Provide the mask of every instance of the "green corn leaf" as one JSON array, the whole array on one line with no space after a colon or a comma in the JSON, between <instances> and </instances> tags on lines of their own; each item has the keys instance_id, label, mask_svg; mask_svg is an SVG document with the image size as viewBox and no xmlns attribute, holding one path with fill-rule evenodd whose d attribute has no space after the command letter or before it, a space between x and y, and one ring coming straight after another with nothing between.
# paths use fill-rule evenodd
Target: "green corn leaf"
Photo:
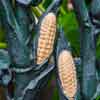
<instances>
[{"instance_id":1,"label":"green corn leaf","mask_svg":"<svg viewBox=\"0 0 100 100\"><path fill-rule=\"evenodd\" d=\"M7 44L5 43L0 43L0 49L4 49L7 48Z\"/></svg>"}]
</instances>

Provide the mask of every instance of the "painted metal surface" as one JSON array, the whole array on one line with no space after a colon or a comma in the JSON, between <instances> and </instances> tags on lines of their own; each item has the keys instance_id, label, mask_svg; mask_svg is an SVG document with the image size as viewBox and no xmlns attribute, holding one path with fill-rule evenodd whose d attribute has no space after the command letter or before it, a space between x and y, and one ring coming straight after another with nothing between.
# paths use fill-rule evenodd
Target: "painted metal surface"
<instances>
[{"instance_id":1,"label":"painted metal surface","mask_svg":"<svg viewBox=\"0 0 100 100\"><path fill-rule=\"evenodd\" d=\"M53 1L47 9L39 19L37 25L34 17L31 12L30 5L35 6L39 5L42 1L43 0L16 0L15 10L12 5L11 0L0 0L0 11L3 11L2 16L0 16L0 20L2 20L2 24L5 29L6 33L8 46L7 50L0 50L0 84L6 87L7 92L7 88L8 84L12 81L14 81L15 87L13 99L16 100L36 100L38 93L38 92L42 90L40 89L46 86L48 81L51 76L51 73L56 69L57 82L59 94L61 100L91 100L96 98L100 93L100 89L99 78L98 79L100 72L98 71L97 73L96 64L96 36L99 34L100 30L100 4L99 0L92 0L91 3L90 8L87 8L86 3L85 5L85 0L72 0L72 1L80 28L81 38L81 59L76 60L72 59L71 50L70 52L69 41L65 40L63 31L60 27L60 31L56 29L57 27L57 23L55 20L51 19L52 20L50 25L53 24L50 28L50 29L54 29L53 31L55 35L54 39L52 42L52 52L48 53L48 54L44 60L43 58L41 63L37 63L38 51L38 49L42 49L38 47L38 41L41 37L41 26L43 29L42 23L44 20L44 18L50 14L53 14L55 19L57 18L59 9L62 1L60 0L53 0ZM60 76L59 66L60 60L58 60L60 54L62 50L67 50L70 55L71 62L69 61L64 62L64 67L67 72L67 67L71 70L70 72L72 72L70 79L66 77L64 81L68 80L71 81L71 77L74 81L67 83L64 85L63 80ZM49 63L50 59L53 55L54 56L54 60L52 64ZM32 32L34 28L36 34L34 38L32 38ZM48 23L46 26L47 30L46 29L47 34L52 32L49 30L49 26L47 27ZM9 95L9 94L10 93L6 92L7 98L7 100L12 99ZM13 77L12 72L15 72L14 76ZM67 84L70 85L70 86L64 86ZM82 63L77 64L77 62L81 62ZM80 67L79 71L77 68L80 66ZM71 66L71 65L75 65L72 68ZM71 91L68 87L70 87L71 86ZM46 34L43 34L44 38ZM42 31L45 32L44 28ZM67 74L64 73L65 77ZM29 28L33 26L35 27L31 28ZM64 54L63 56L67 58ZM96 72L97 74L98 72L98 78L97 76ZM76 65L76 68L73 68ZM67 62L69 65L67 66Z\"/></svg>"}]
</instances>

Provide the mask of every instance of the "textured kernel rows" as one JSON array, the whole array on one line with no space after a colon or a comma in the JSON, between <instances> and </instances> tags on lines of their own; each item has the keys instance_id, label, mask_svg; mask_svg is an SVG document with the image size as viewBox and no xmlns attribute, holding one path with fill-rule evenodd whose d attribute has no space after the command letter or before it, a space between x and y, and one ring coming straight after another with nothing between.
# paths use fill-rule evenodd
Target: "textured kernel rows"
<instances>
[{"instance_id":1,"label":"textured kernel rows","mask_svg":"<svg viewBox=\"0 0 100 100\"><path fill-rule=\"evenodd\" d=\"M64 94L72 99L75 95L77 90L77 82L76 75L76 71L73 59L70 53L70 52L64 50L64 52L63 50L59 56L58 61L58 69L61 82L64 93Z\"/></svg>"},{"instance_id":2,"label":"textured kernel rows","mask_svg":"<svg viewBox=\"0 0 100 100\"><path fill-rule=\"evenodd\" d=\"M54 43L56 32L56 17L53 13L49 13L49 14L45 16L41 24L40 31L40 36L38 42L37 57L37 64L41 64L45 59L49 57L53 50Z\"/></svg>"}]
</instances>

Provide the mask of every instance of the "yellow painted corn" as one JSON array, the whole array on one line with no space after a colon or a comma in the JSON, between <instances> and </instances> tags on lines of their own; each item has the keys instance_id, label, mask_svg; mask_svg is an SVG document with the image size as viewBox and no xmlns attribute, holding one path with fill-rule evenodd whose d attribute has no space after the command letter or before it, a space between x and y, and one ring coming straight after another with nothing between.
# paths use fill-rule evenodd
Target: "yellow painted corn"
<instances>
[{"instance_id":1,"label":"yellow painted corn","mask_svg":"<svg viewBox=\"0 0 100 100\"><path fill-rule=\"evenodd\" d=\"M52 13L48 13L44 18L41 24L40 31L40 36L38 41L37 56L37 64L41 64L43 61L49 57L53 50L54 43L56 34L56 16Z\"/></svg>"},{"instance_id":2,"label":"yellow painted corn","mask_svg":"<svg viewBox=\"0 0 100 100\"><path fill-rule=\"evenodd\" d=\"M76 71L74 62L70 52L65 50L63 50L60 54L58 58L58 69L59 75L61 82L62 87L65 95L69 97L69 100L74 100L74 98L73 98L75 95L77 91L77 84Z\"/></svg>"}]
</instances>

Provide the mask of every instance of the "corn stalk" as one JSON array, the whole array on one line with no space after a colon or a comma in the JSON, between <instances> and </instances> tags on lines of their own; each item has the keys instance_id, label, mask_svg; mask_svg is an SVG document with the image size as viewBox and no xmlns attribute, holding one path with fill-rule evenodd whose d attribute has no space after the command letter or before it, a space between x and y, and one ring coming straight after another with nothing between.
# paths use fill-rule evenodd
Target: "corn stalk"
<instances>
[{"instance_id":1,"label":"corn stalk","mask_svg":"<svg viewBox=\"0 0 100 100\"><path fill-rule=\"evenodd\" d=\"M96 75L96 64L95 66L96 60L96 47L94 33L95 35L95 26L92 24L91 19L89 15L89 13L84 0L71 0L73 1L74 9L75 7L75 12L77 16L77 20L78 20L81 32L81 52L82 68L82 83L81 88L82 92L82 96L84 100L91 100L91 99L96 91L97 82Z\"/></svg>"}]
</instances>

